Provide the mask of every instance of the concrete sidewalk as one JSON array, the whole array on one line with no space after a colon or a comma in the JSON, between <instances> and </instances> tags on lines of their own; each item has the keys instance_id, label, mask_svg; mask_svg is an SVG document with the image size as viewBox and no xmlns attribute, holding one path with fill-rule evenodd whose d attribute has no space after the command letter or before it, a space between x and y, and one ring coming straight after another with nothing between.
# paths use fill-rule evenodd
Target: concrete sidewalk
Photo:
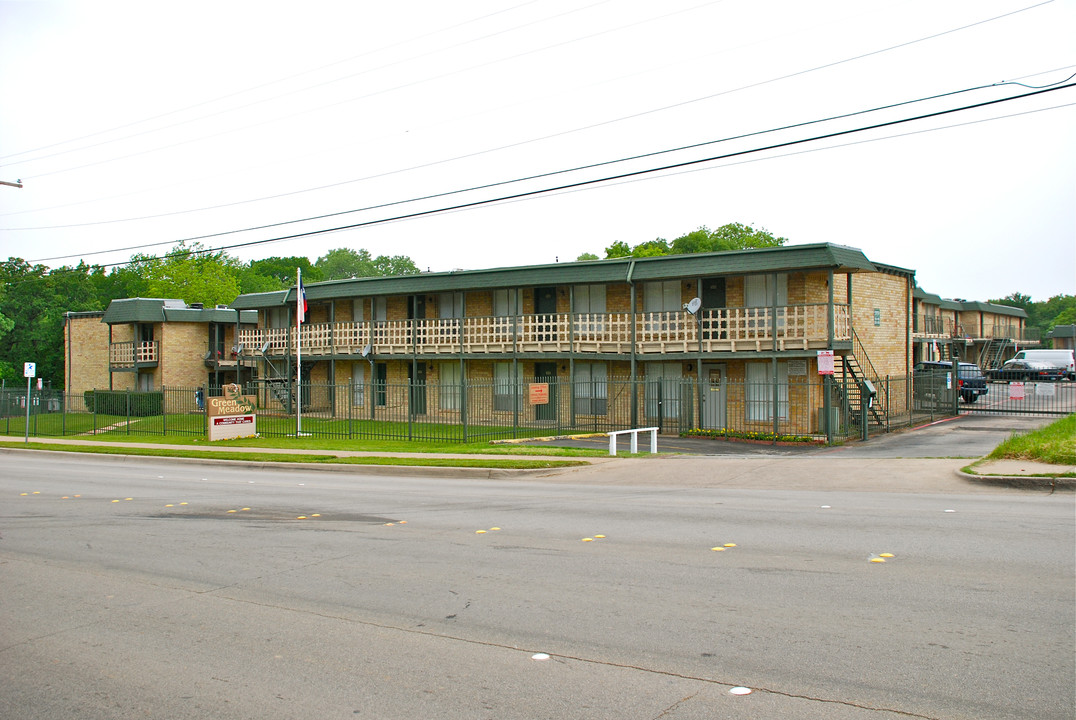
<instances>
[{"instance_id":1,"label":"concrete sidewalk","mask_svg":"<svg viewBox=\"0 0 1076 720\"><path fill-rule=\"evenodd\" d=\"M421 474L430 476L484 478L531 477L550 482L629 486L704 487L786 490L949 493L997 492L1004 486L1015 492L1031 490L1076 490L1076 478L1053 478L1048 475L1076 471L1073 467L1054 466L1027 461L993 461L976 467L977 474L962 472L973 460L966 458L871 458L826 451L802 454L680 455L596 457L575 458L550 456L388 452L176 445L108 441L92 442L70 438L36 438L32 441L50 445L85 445L222 452L257 452L266 455L309 454L342 457L405 457L434 459L508 459L581 461L583 466L529 470L362 465L321 463L287 463L288 467L335 472L378 474ZM236 461L175 458L176 462L227 463ZM284 467L269 460L256 463L260 467ZM0 441L19 443L24 438L0 437ZM2 448L1 452L18 452L19 448Z\"/></svg>"}]
</instances>

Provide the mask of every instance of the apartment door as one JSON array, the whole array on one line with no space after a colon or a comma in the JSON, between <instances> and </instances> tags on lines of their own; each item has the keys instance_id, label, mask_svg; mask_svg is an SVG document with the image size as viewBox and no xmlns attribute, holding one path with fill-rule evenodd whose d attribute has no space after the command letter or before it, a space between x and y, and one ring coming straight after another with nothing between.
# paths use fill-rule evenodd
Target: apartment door
<instances>
[{"instance_id":1,"label":"apartment door","mask_svg":"<svg viewBox=\"0 0 1076 720\"><path fill-rule=\"evenodd\" d=\"M702 292L701 297L703 309L722 311L727 305L726 293L726 277L711 277L702 279ZM724 339L727 331L715 329L720 326L720 318L724 317L722 313L710 313L712 323L703 326L703 339Z\"/></svg>"},{"instance_id":2,"label":"apartment door","mask_svg":"<svg viewBox=\"0 0 1076 720\"><path fill-rule=\"evenodd\" d=\"M535 287L534 292L534 303L537 327L537 336L540 342L556 341L556 287L550 286L548 287Z\"/></svg>"},{"instance_id":3,"label":"apartment door","mask_svg":"<svg viewBox=\"0 0 1076 720\"><path fill-rule=\"evenodd\" d=\"M708 363L702 365L703 421L703 427L709 429L720 429L726 427L727 398L726 369L725 364L714 364Z\"/></svg>"},{"instance_id":4,"label":"apartment door","mask_svg":"<svg viewBox=\"0 0 1076 720\"><path fill-rule=\"evenodd\" d=\"M410 410L412 415L425 415L427 411L426 380L426 365L422 362L415 364L408 364L408 376L410 388Z\"/></svg>"},{"instance_id":5,"label":"apartment door","mask_svg":"<svg viewBox=\"0 0 1076 720\"><path fill-rule=\"evenodd\" d=\"M537 362L535 366L535 382L548 384L548 404L535 405L535 419L552 421L556 418L557 388L557 366L555 362Z\"/></svg>"}]
</instances>

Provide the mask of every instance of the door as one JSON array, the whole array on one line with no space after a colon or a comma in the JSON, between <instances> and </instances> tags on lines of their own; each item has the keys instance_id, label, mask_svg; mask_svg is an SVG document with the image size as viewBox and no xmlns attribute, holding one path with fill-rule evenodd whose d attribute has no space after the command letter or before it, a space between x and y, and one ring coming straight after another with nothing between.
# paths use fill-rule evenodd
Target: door
<instances>
[{"instance_id":1,"label":"door","mask_svg":"<svg viewBox=\"0 0 1076 720\"><path fill-rule=\"evenodd\" d=\"M535 405L535 419L551 421L556 418L557 388L557 366L555 362L537 362L535 366L535 382L542 383L548 383L548 404Z\"/></svg>"},{"instance_id":2,"label":"door","mask_svg":"<svg viewBox=\"0 0 1076 720\"><path fill-rule=\"evenodd\" d=\"M726 379L726 366L722 364L702 364L703 427L709 429L720 429L726 427L727 392Z\"/></svg>"},{"instance_id":3,"label":"door","mask_svg":"<svg viewBox=\"0 0 1076 720\"><path fill-rule=\"evenodd\" d=\"M412 415L425 415L427 411L426 396L426 365L422 362L415 364L413 363L408 365L408 376L410 387L410 410Z\"/></svg>"},{"instance_id":4,"label":"door","mask_svg":"<svg viewBox=\"0 0 1076 720\"><path fill-rule=\"evenodd\" d=\"M534 289L534 300L536 328L538 340L544 342L556 341L556 287L538 287Z\"/></svg>"},{"instance_id":5,"label":"door","mask_svg":"<svg viewBox=\"0 0 1076 720\"><path fill-rule=\"evenodd\" d=\"M725 331L715 329L721 326L721 320L723 316L723 311L727 304L726 293L726 277L712 277L702 279L702 310L717 311L708 313L709 321L703 323L703 339L723 339L727 336Z\"/></svg>"}]
</instances>

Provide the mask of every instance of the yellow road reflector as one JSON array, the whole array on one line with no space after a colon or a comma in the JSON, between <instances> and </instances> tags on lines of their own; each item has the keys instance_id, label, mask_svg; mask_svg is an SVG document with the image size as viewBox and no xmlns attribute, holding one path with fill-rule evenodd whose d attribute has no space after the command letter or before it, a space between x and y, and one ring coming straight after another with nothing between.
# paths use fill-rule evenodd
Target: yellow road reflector
<instances>
[{"instance_id":1,"label":"yellow road reflector","mask_svg":"<svg viewBox=\"0 0 1076 720\"><path fill-rule=\"evenodd\" d=\"M234 509L231 509L226 512L228 513L235 513L238 511Z\"/></svg>"},{"instance_id":2,"label":"yellow road reflector","mask_svg":"<svg viewBox=\"0 0 1076 720\"><path fill-rule=\"evenodd\" d=\"M307 516L297 516L297 519L307 519Z\"/></svg>"},{"instance_id":3,"label":"yellow road reflector","mask_svg":"<svg viewBox=\"0 0 1076 720\"><path fill-rule=\"evenodd\" d=\"M123 499L126 501L130 501L134 499L130 497L129 497Z\"/></svg>"},{"instance_id":4,"label":"yellow road reflector","mask_svg":"<svg viewBox=\"0 0 1076 720\"><path fill-rule=\"evenodd\" d=\"M484 534L488 531L484 530L477 530L476 529L475 534Z\"/></svg>"},{"instance_id":5,"label":"yellow road reflector","mask_svg":"<svg viewBox=\"0 0 1076 720\"><path fill-rule=\"evenodd\" d=\"M62 499L69 499L69 496L63 496Z\"/></svg>"},{"instance_id":6,"label":"yellow road reflector","mask_svg":"<svg viewBox=\"0 0 1076 720\"><path fill-rule=\"evenodd\" d=\"M403 520L399 521L399 524L406 524L407 522L406 520Z\"/></svg>"},{"instance_id":7,"label":"yellow road reflector","mask_svg":"<svg viewBox=\"0 0 1076 720\"><path fill-rule=\"evenodd\" d=\"M174 507L174 504L166 504L165 507Z\"/></svg>"},{"instance_id":8,"label":"yellow road reflector","mask_svg":"<svg viewBox=\"0 0 1076 720\"><path fill-rule=\"evenodd\" d=\"M40 494L40 491L33 491L32 495L33 494L35 495Z\"/></svg>"},{"instance_id":9,"label":"yellow road reflector","mask_svg":"<svg viewBox=\"0 0 1076 720\"><path fill-rule=\"evenodd\" d=\"M28 496L29 493L23 492L24 493L20 493L20 496Z\"/></svg>"},{"instance_id":10,"label":"yellow road reflector","mask_svg":"<svg viewBox=\"0 0 1076 720\"><path fill-rule=\"evenodd\" d=\"M314 514L310 517L321 517L321 515L319 514Z\"/></svg>"},{"instance_id":11,"label":"yellow road reflector","mask_svg":"<svg viewBox=\"0 0 1076 720\"><path fill-rule=\"evenodd\" d=\"M117 499L115 499L110 502L115 503L121 502Z\"/></svg>"},{"instance_id":12,"label":"yellow road reflector","mask_svg":"<svg viewBox=\"0 0 1076 720\"><path fill-rule=\"evenodd\" d=\"M738 546L734 543L727 543L723 545L725 546L723 547L730 548Z\"/></svg>"},{"instance_id":13,"label":"yellow road reflector","mask_svg":"<svg viewBox=\"0 0 1076 720\"><path fill-rule=\"evenodd\" d=\"M584 542L593 542L593 538L587 537L586 537L581 540Z\"/></svg>"},{"instance_id":14,"label":"yellow road reflector","mask_svg":"<svg viewBox=\"0 0 1076 720\"><path fill-rule=\"evenodd\" d=\"M490 530L493 531L498 531L502 529L499 527L491 527Z\"/></svg>"},{"instance_id":15,"label":"yellow road reflector","mask_svg":"<svg viewBox=\"0 0 1076 720\"><path fill-rule=\"evenodd\" d=\"M396 524L391 522L389 523L385 523L385 526L393 526Z\"/></svg>"},{"instance_id":16,"label":"yellow road reflector","mask_svg":"<svg viewBox=\"0 0 1076 720\"><path fill-rule=\"evenodd\" d=\"M249 511L252 509L248 507L243 507L242 509L241 507L241 511Z\"/></svg>"},{"instance_id":17,"label":"yellow road reflector","mask_svg":"<svg viewBox=\"0 0 1076 720\"><path fill-rule=\"evenodd\" d=\"M711 550L720 552L725 550L725 548L723 547L717 546L719 547L712 547Z\"/></svg>"},{"instance_id":18,"label":"yellow road reflector","mask_svg":"<svg viewBox=\"0 0 1076 720\"><path fill-rule=\"evenodd\" d=\"M880 552L879 557L886 558L892 558L895 556L891 553L881 553Z\"/></svg>"},{"instance_id":19,"label":"yellow road reflector","mask_svg":"<svg viewBox=\"0 0 1076 720\"><path fill-rule=\"evenodd\" d=\"M180 505L188 505L188 503L186 502L181 502Z\"/></svg>"},{"instance_id":20,"label":"yellow road reflector","mask_svg":"<svg viewBox=\"0 0 1076 720\"><path fill-rule=\"evenodd\" d=\"M594 536L597 539L604 539L606 536L602 534L599 534Z\"/></svg>"},{"instance_id":21,"label":"yellow road reflector","mask_svg":"<svg viewBox=\"0 0 1076 720\"><path fill-rule=\"evenodd\" d=\"M869 560L870 562L875 563L884 563L886 559L879 557L874 557Z\"/></svg>"}]
</instances>

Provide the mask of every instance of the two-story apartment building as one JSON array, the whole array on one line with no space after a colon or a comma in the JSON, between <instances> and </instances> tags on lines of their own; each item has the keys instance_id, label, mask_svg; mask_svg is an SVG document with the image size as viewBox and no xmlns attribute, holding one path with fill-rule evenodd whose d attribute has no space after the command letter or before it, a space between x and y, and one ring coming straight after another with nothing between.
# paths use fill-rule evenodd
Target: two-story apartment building
<instances>
[{"instance_id":1,"label":"two-story apartment building","mask_svg":"<svg viewBox=\"0 0 1076 720\"><path fill-rule=\"evenodd\" d=\"M228 308L205 308L176 299L129 298L112 301L104 312L74 312L65 314L65 382L68 393L94 389L151 390L167 387L216 387L241 380L242 360L234 338L242 327L255 327L257 313L244 313Z\"/></svg>"},{"instance_id":2,"label":"two-story apartment building","mask_svg":"<svg viewBox=\"0 0 1076 720\"><path fill-rule=\"evenodd\" d=\"M984 369L996 368L1022 348L1039 347L1040 339L1037 329L1027 327L1027 313L1022 308L958 299L944 299L916 287L913 292L913 323L914 361L929 360L947 360L954 357L962 361L975 363Z\"/></svg>"},{"instance_id":3,"label":"two-story apartment building","mask_svg":"<svg viewBox=\"0 0 1076 720\"><path fill-rule=\"evenodd\" d=\"M341 414L359 409L371 417L392 402L386 387L406 384L414 415L450 419L461 411L460 387L491 396L484 401L507 414L519 411L518 384L544 381L567 389L542 405L524 410L539 416L564 408L574 416L610 414L615 406L638 427L658 413L685 426L770 429L791 417L806 418L800 432L819 432L818 410L830 402L817 369L820 350L834 352L837 373L876 376L907 374L911 365L913 271L870 262L860 250L829 243L716 253L621 259L333 281L306 285L309 312L298 336L295 327L295 290L239 296L232 308L257 312L257 327L239 330L240 357L257 363L260 380L288 387L297 375L306 384L353 388L347 398L318 396L316 386L302 403ZM640 391L614 395L618 381L639 381ZM695 402L677 388L699 387ZM278 403L291 407L287 393L275 393Z\"/></svg>"}]
</instances>

